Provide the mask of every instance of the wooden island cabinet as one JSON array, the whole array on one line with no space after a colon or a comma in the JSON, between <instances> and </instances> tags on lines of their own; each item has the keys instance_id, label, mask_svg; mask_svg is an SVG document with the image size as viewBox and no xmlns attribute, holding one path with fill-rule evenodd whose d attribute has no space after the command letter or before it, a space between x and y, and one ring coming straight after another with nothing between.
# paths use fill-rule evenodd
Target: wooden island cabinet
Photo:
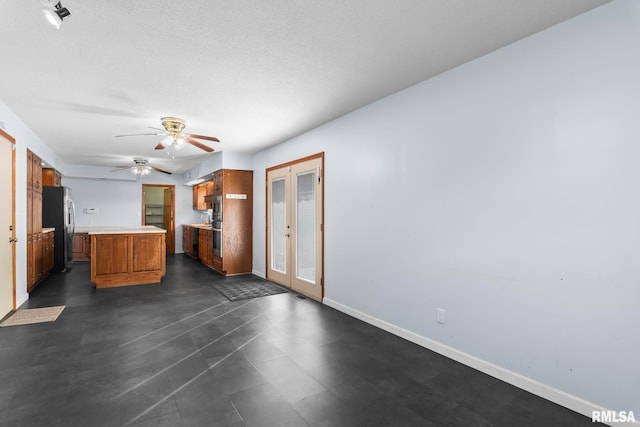
<instances>
[{"instance_id":1,"label":"wooden island cabinet","mask_svg":"<svg viewBox=\"0 0 640 427\"><path fill-rule=\"evenodd\" d=\"M99 288L103 288L145 284L159 283L166 272L166 249L165 240L166 230L153 226L142 226L138 227L102 227L89 230L91 253L91 281Z\"/></svg>"},{"instance_id":2,"label":"wooden island cabinet","mask_svg":"<svg viewBox=\"0 0 640 427\"><path fill-rule=\"evenodd\" d=\"M90 240L88 232L75 232L72 237L72 257L73 261L90 261L91 248L90 247Z\"/></svg>"}]
</instances>

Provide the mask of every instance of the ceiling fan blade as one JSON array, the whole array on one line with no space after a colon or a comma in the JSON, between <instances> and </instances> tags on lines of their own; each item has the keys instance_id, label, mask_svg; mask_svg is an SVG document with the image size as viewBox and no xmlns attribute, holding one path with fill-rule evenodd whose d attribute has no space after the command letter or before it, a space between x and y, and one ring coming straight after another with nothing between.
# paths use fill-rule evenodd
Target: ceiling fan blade
<instances>
[{"instance_id":1,"label":"ceiling fan blade","mask_svg":"<svg viewBox=\"0 0 640 427\"><path fill-rule=\"evenodd\" d=\"M147 166L150 168L155 171L160 172L162 173L171 175L172 173L158 168L151 166Z\"/></svg>"},{"instance_id":2,"label":"ceiling fan blade","mask_svg":"<svg viewBox=\"0 0 640 427\"><path fill-rule=\"evenodd\" d=\"M186 141L191 144L205 151L209 152L213 152L215 150L214 149L203 144L198 141L197 141L191 137L188 137Z\"/></svg>"},{"instance_id":3,"label":"ceiling fan blade","mask_svg":"<svg viewBox=\"0 0 640 427\"><path fill-rule=\"evenodd\" d=\"M142 133L138 134L131 134L119 135L115 135L115 137L121 137L138 136L147 136L145 135L154 136L162 135L165 133Z\"/></svg>"},{"instance_id":4,"label":"ceiling fan blade","mask_svg":"<svg viewBox=\"0 0 640 427\"><path fill-rule=\"evenodd\" d=\"M153 148L156 150L161 150L167 148L161 143L160 143Z\"/></svg>"},{"instance_id":5,"label":"ceiling fan blade","mask_svg":"<svg viewBox=\"0 0 640 427\"><path fill-rule=\"evenodd\" d=\"M192 138L202 139L211 141L215 142L219 142L221 141L217 138L203 135L189 134L188 136Z\"/></svg>"},{"instance_id":6,"label":"ceiling fan blade","mask_svg":"<svg viewBox=\"0 0 640 427\"><path fill-rule=\"evenodd\" d=\"M120 171L124 169L129 169L132 167L130 166L116 166L117 169L111 170L110 172Z\"/></svg>"}]
</instances>

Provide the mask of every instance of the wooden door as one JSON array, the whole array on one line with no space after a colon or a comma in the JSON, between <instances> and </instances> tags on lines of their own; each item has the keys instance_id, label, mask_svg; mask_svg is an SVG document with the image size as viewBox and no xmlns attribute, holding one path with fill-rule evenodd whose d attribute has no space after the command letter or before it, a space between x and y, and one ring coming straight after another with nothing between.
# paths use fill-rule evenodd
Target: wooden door
<instances>
[{"instance_id":1,"label":"wooden door","mask_svg":"<svg viewBox=\"0 0 640 427\"><path fill-rule=\"evenodd\" d=\"M163 217L170 219L165 223L163 219L163 226L167 231L165 236L166 248L166 253L171 254L175 253L175 185L151 184L142 184L142 225L145 225L146 201L146 189L151 188L160 188L164 189L163 208Z\"/></svg>"},{"instance_id":2,"label":"wooden door","mask_svg":"<svg viewBox=\"0 0 640 427\"><path fill-rule=\"evenodd\" d=\"M323 155L321 154L272 168L267 170L267 278L321 302L323 295L323 170Z\"/></svg>"},{"instance_id":3,"label":"wooden door","mask_svg":"<svg viewBox=\"0 0 640 427\"><path fill-rule=\"evenodd\" d=\"M15 160L15 140L0 129L0 320L15 309L15 176L14 172Z\"/></svg>"},{"instance_id":4,"label":"wooden door","mask_svg":"<svg viewBox=\"0 0 640 427\"><path fill-rule=\"evenodd\" d=\"M166 241L167 253L171 254L175 253L175 233L169 230L174 230L174 216L172 207L173 193L172 195L173 189L171 188L164 188L164 192L163 217L163 228L167 230Z\"/></svg>"}]
</instances>

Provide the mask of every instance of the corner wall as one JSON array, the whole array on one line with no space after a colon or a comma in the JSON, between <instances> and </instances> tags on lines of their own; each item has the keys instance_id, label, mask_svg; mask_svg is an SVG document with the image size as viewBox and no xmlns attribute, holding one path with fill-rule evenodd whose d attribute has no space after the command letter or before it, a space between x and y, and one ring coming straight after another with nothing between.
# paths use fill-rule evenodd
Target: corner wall
<instances>
[{"instance_id":1,"label":"corner wall","mask_svg":"<svg viewBox=\"0 0 640 427\"><path fill-rule=\"evenodd\" d=\"M254 155L254 272L265 275L265 168L324 150L325 154L325 295L327 302L440 346L479 360L572 398L611 410L640 412L640 366L637 362L640 289L640 201L637 189L640 178L640 55L640 3L629 0L618 0L363 108L280 145ZM435 323L437 307L446 309L446 325Z\"/></svg>"}]
</instances>

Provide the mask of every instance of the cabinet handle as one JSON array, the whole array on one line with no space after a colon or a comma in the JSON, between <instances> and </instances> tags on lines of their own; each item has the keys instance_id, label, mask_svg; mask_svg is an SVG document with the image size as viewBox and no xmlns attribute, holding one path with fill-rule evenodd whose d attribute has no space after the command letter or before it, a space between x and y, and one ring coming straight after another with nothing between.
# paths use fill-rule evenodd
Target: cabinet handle
<instances>
[{"instance_id":1,"label":"cabinet handle","mask_svg":"<svg viewBox=\"0 0 640 427\"><path fill-rule=\"evenodd\" d=\"M9 243L11 243L18 242L18 238L17 237L15 238L9 238Z\"/></svg>"}]
</instances>

